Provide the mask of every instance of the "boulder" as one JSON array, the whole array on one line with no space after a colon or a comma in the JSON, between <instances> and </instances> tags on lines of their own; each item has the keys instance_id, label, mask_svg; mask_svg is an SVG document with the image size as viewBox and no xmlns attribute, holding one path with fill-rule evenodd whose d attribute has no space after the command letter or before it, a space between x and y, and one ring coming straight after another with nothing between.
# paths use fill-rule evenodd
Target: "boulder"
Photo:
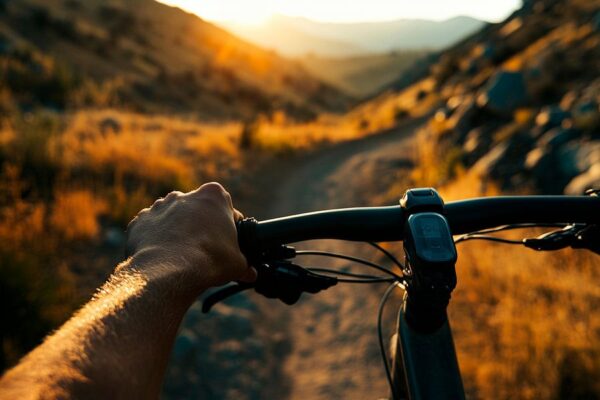
<instances>
[{"instance_id":1,"label":"boulder","mask_svg":"<svg viewBox=\"0 0 600 400\"><path fill-rule=\"evenodd\" d=\"M473 98L466 98L456 109L450 117L448 121L448 127L458 133L458 140L460 143L464 142L466 134L474 127L473 121L479 110Z\"/></svg>"},{"instance_id":2,"label":"boulder","mask_svg":"<svg viewBox=\"0 0 600 400\"><path fill-rule=\"evenodd\" d=\"M560 126L561 124L571 116L570 113L557 106L549 106L543 108L537 116L536 119L536 125L548 128L552 128Z\"/></svg>"},{"instance_id":3,"label":"boulder","mask_svg":"<svg viewBox=\"0 0 600 400\"><path fill-rule=\"evenodd\" d=\"M519 72L499 71L492 77L477 99L478 105L486 108L498 114L506 116L511 116L514 111L518 108L526 105L529 98L523 74Z\"/></svg>"},{"instance_id":4,"label":"boulder","mask_svg":"<svg viewBox=\"0 0 600 400\"><path fill-rule=\"evenodd\" d=\"M600 33L600 11L597 11L592 20L592 26L595 31L599 33Z\"/></svg>"},{"instance_id":5,"label":"boulder","mask_svg":"<svg viewBox=\"0 0 600 400\"><path fill-rule=\"evenodd\" d=\"M477 161L474 165L472 169L477 175L486 177L488 176L492 176L495 170L498 165L502 160L506 154L508 149L508 143L504 142L497 145L493 148L484 156Z\"/></svg>"},{"instance_id":6,"label":"boulder","mask_svg":"<svg viewBox=\"0 0 600 400\"><path fill-rule=\"evenodd\" d=\"M534 171L539 170L541 165L549 158L549 153L546 148L540 147L536 147L530 151L527 155L525 159L525 168Z\"/></svg>"},{"instance_id":7,"label":"boulder","mask_svg":"<svg viewBox=\"0 0 600 400\"><path fill-rule=\"evenodd\" d=\"M580 195L584 193L588 189L595 189L600 188L600 163L592 166L589 170L582 174L572 179L566 187L564 191L566 195Z\"/></svg>"},{"instance_id":8,"label":"boulder","mask_svg":"<svg viewBox=\"0 0 600 400\"><path fill-rule=\"evenodd\" d=\"M588 170L594 165L600 163L600 140L584 142L571 142L560 148L557 154L557 161L559 170L566 176L574 177L583 173Z\"/></svg>"},{"instance_id":9,"label":"boulder","mask_svg":"<svg viewBox=\"0 0 600 400\"><path fill-rule=\"evenodd\" d=\"M580 129L589 130L594 130L600 128L600 108L598 103L594 100L588 100L573 106L573 115L574 125Z\"/></svg>"},{"instance_id":10,"label":"boulder","mask_svg":"<svg viewBox=\"0 0 600 400\"><path fill-rule=\"evenodd\" d=\"M538 141L538 145L545 147L557 148L567 143L572 140L576 139L580 137L581 133L580 131L572 128L567 128L557 127L552 129L551 129L542 135Z\"/></svg>"},{"instance_id":11,"label":"boulder","mask_svg":"<svg viewBox=\"0 0 600 400\"><path fill-rule=\"evenodd\" d=\"M574 91L568 91L562 98L559 104L560 107L564 110L570 110L578 100L580 98L580 94L578 92Z\"/></svg>"}]
</instances>

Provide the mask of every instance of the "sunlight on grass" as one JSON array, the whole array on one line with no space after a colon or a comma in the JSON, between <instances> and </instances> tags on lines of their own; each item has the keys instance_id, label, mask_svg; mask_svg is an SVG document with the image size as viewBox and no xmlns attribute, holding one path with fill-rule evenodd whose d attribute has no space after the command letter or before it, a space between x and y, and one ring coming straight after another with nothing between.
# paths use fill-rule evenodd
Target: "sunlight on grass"
<instances>
[{"instance_id":1,"label":"sunlight on grass","mask_svg":"<svg viewBox=\"0 0 600 400\"><path fill-rule=\"evenodd\" d=\"M596 311L600 303L600 289L597 284L600 277L599 256L585 251L567 250L543 253L519 247L477 242L468 242L459 245L458 284L449 310L461 368L468 392L471 398L528 399L547 399L560 398L562 393L578 394L584 398L600 391L598 376L600 369L600 319ZM439 189L445 201L480 196L501 194L493 184L486 184L473 173L467 173L451 184ZM541 230L520 230L503 235L515 239L540 235Z\"/></svg>"}]
</instances>

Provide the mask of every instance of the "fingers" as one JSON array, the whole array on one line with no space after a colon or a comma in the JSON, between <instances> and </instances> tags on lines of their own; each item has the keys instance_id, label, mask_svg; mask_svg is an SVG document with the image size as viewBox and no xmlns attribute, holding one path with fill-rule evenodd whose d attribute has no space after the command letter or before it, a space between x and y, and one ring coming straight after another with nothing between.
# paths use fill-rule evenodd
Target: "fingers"
<instances>
[{"instance_id":1,"label":"fingers","mask_svg":"<svg viewBox=\"0 0 600 400\"><path fill-rule=\"evenodd\" d=\"M256 281L257 277L257 270L253 267L248 267L248 268L245 272L245 273L239 280L239 282L248 283L252 283Z\"/></svg>"},{"instance_id":2,"label":"fingers","mask_svg":"<svg viewBox=\"0 0 600 400\"><path fill-rule=\"evenodd\" d=\"M234 212L234 221L238 222L244 219L244 215L238 210L234 208L233 210Z\"/></svg>"}]
</instances>

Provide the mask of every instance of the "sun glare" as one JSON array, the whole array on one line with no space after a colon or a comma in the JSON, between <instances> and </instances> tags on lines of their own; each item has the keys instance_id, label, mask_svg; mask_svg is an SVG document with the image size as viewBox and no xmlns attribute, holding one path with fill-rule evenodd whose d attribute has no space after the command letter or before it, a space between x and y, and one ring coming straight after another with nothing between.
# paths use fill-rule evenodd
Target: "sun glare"
<instances>
[{"instance_id":1,"label":"sun glare","mask_svg":"<svg viewBox=\"0 0 600 400\"><path fill-rule=\"evenodd\" d=\"M522 0L424 0L417 2L410 0L367 0L350 2L346 0L204 0L158 0L167 4L180 7L198 15L206 20L220 22L232 22L249 25L260 25L274 15L279 14L308 18L316 21L329 22L352 22L381 21L405 18L418 18L436 20L442 20L461 15L467 15L477 18L490 21L499 21L505 18L511 12L520 6Z\"/></svg>"},{"instance_id":2,"label":"sun glare","mask_svg":"<svg viewBox=\"0 0 600 400\"><path fill-rule=\"evenodd\" d=\"M179 7L200 16L201 18L212 21L223 21L232 22L249 25L259 25L267 21L274 13L274 6L273 1L267 0L255 0L251 1L245 0L231 0L227 1L219 0L206 0L202 1L190 0L159 0L163 3Z\"/></svg>"}]
</instances>

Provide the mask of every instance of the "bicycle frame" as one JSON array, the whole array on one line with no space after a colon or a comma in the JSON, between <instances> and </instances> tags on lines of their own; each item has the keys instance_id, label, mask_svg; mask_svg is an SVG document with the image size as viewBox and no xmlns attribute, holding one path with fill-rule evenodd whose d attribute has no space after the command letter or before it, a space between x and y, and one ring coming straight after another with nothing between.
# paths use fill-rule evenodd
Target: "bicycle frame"
<instances>
[{"instance_id":1,"label":"bicycle frame","mask_svg":"<svg viewBox=\"0 0 600 400\"><path fill-rule=\"evenodd\" d=\"M398 313L397 324L397 333L395 337L395 353L392 366L392 374L394 390L399 399L464 399L465 395L457 359L449 321L445 322L439 329L431 333L420 333L411 328L406 320L405 315L406 297Z\"/></svg>"}]
</instances>

